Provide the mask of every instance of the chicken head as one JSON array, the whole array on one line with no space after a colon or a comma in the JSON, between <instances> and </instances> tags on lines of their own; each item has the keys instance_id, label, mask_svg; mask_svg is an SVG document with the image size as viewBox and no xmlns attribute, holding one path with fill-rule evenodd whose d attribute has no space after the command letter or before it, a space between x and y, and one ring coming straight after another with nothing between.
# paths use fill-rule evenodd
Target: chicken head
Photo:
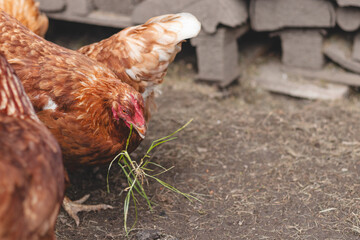
<instances>
[{"instance_id":1,"label":"chicken head","mask_svg":"<svg viewBox=\"0 0 360 240\"><path fill-rule=\"evenodd\" d=\"M146 125L144 115L144 101L141 94L127 94L129 95L124 95L117 100L112 103L112 109L113 117L118 121L123 120L127 127L133 126L140 136L142 138L144 138L146 133Z\"/></svg>"}]
</instances>

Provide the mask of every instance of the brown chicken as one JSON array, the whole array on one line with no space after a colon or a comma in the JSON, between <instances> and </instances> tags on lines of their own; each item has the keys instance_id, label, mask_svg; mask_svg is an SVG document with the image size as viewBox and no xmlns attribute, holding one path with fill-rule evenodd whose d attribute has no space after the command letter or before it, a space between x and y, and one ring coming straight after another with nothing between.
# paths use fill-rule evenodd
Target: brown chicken
<instances>
[{"instance_id":1,"label":"brown chicken","mask_svg":"<svg viewBox=\"0 0 360 240\"><path fill-rule=\"evenodd\" d=\"M134 150L145 136L150 103L145 106L143 97L153 96L152 92L154 87L162 82L168 65L180 49L180 43L186 38L196 35L200 29L200 25L196 18L189 14L171 15L155 18L158 23L150 23L125 30L125 37L121 37L120 44L114 42L115 51L111 46L108 48L102 47L109 39L99 45L104 52L115 58L116 65L111 70L98 61L93 60L82 54L60 47L41 38L32 33L3 11L0 15L0 26L3 31L0 36L0 51L7 57L19 76L40 118L50 130L58 140L63 152L65 167L70 169L88 165L107 163L112 160L115 155L124 149L130 125L136 130L130 139L129 151ZM76 215L77 210L72 210L67 207L67 212L78 222ZM160 38L156 39L156 30ZM95 54L94 50L87 50L91 53ZM68 198L64 202L66 207Z\"/></svg>"},{"instance_id":2,"label":"brown chicken","mask_svg":"<svg viewBox=\"0 0 360 240\"><path fill-rule=\"evenodd\" d=\"M6 12L10 15L14 17L19 21L25 26L35 33L42 37L46 34L49 24L48 19L45 14L40 13L39 8L39 3L32 0L0 0L0 8Z\"/></svg>"},{"instance_id":3,"label":"brown chicken","mask_svg":"<svg viewBox=\"0 0 360 240\"><path fill-rule=\"evenodd\" d=\"M143 116L143 99L140 93L116 77L113 72L101 64L77 52L60 47L41 38L19 24L16 20L5 13L0 12L0 27L3 31L0 35L0 50L6 57L17 73L39 117L50 130L59 142L63 152L64 161L66 168L75 168L80 166L107 163L115 155L124 148L125 142L129 133L129 127L131 123L137 131L131 139L131 149L135 149L146 133L146 128Z\"/></svg>"},{"instance_id":4,"label":"brown chicken","mask_svg":"<svg viewBox=\"0 0 360 240\"><path fill-rule=\"evenodd\" d=\"M174 59L176 55L181 49L181 44L186 39L196 37L201 28L200 22L192 15L188 13L179 13L160 16L152 18L142 25L130 27L123 30L107 39L101 41L81 48L78 51L104 64L112 70L118 78L127 83L140 92L145 100L145 117L148 122L150 115L150 108L154 103L154 91L158 85L162 83L166 74L168 66Z\"/></svg>"},{"instance_id":5,"label":"brown chicken","mask_svg":"<svg viewBox=\"0 0 360 240\"><path fill-rule=\"evenodd\" d=\"M60 148L55 139L44 125L39 120L19 80L4 57L0 56L0 174L0 240L15 240L55 239L54 229L57 216L63 198L64 188L64 172Z\"/></svg>"},{"instance_id":6,"label":"brown chicken","mask_svg":"<svg viewBox=\"0 0 360 240\"><path fill-rule=\"evenodd\" d=\"M144 107L143 99L140 93L116 77L113 72L101 64L77 52L60 47L41 38L23 26L15 19L4 12L0 10L0 53L4 54L20 78L29 97L33 104L39 118L49 129L58 141L63 152L64 165L68 169L76 168L86 165L100 164L108 162L125 147L126 141L130 131L129 126L133 125L135 130L131 137L129 151L134 150L145 136L146 127L143 115ZM79 206L77 202L72 203L65 197L64 207L73 218L79 223L76 213L82 210L95 210L94 206ZM98 208L109 208L105 205L99 205Z\"/></svg>"}]
</instances>

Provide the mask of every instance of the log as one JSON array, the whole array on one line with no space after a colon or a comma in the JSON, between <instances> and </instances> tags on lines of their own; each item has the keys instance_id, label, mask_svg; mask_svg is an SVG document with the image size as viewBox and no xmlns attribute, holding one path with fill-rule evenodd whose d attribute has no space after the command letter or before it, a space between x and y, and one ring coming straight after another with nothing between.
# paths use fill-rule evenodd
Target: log
<instances>
[{"instance_id":1,"label":"log","mask_svg":"<svg viewBox=\"0 0 360 240\"><path fill-rule=\"evenodd\" d=\"M358 62L352 59L351 45L350 41L341 36L333 36L332 38L328 39L324 45L324 54L330 59L344 68L353 72L358 73L360 74L360 62Z\"/></svg>"},{"instance_id":2,"label":"log","mask_svg":"<svg viewBox=\"0 0 360 240\"><path fill-rule=\"evenodd\" d=\"M252 27L255 31L271 31L278 30L285 27L309 27L313 28L318 27L331 27L335 26L335 10L333 5L330 1L322 0L251 0L250 3L249 13Z\"/></svg>"},{"instance_id":3,"label":"log","mask_svg":"<svg viewBox=\"0 0 360 240\"><path fill-rule=\"evenodd\" d=\"M283 30L273 34L274 35L280 35L281 40L282 52L282 61L285 65L289 66L312 69L320 69L323 67L325 60L322 52L323 42L323 36L321 30L315 29L290 29L288 30Z\"/></svg>"},{"instance_id":4,"label":"log","mask_svg":"<svg viewBox=\"0 0 360 240\"><path fill-rule=\"evenodd\" d=\"M345 31L350 31L348 32L356 31L360 26L360 9L356 8L347 7L343 8L338 8L336 11L336 20L338 25Z\"/></svg>"},{"instance_id":5,"label":"log","mask_svg":"<svg viewBox=\"0 0 360 240\"><path fill-rule=\"evenodd\" d=\"M72 14L80 16L85 16L91 12L93 8L93 6L89 0L73 0L67 2L67 10Z\"/></svg>"},{"instance_id":6,"label":"log","mask_svg":"<svg viewBox=\"0 0 360 240\"><path fill-rule=\"evenodd\" d=\"M283 71L281 63L274 61L262 64L258 67L256 75L252 77L253 81L260 87L261 87L272 92L284 94L295 97L311 99L333 100L342 98L348 95L349 91L349 87L339 84L326 83L324 82L314 80L310 80L297 75L289 74Z\"/></svg>"},{"instance_id":7,"label":"log","mask_svg":"<svg viewBox=\"0 0 360 240\"><path fill-rule=\"evenodd\" d=\"M360 33L357 33L354 38L353 43L353 48L352 57L355 61L359 61L360 63Z\"/></svg>"},{"instance_id":8,"label":"log","mask_svg":"<svg viewBox=\"0 0 360 240\"><path fill-rule=\"evenodd\" d=\"M351 6L360 7L360 1L358 0L337 0L337 4L342 7L347 6Z\"/></svg>"},{"instance_id":9,"label":"log","mask_svg":"<svg viewBox=\"0 0 360 240\"><path fill-rule=\"evenodd\" d=\"M140 3L143 0L105 0L107 1L101 0L93 0L93 1L95 8L102 11L114 13L128 15L130 16L134 9L136 5ZM74 1L76 0L71 0Z\"/></svg>"},{"instance_id":10,"label":"log","mask_svg":"<svg viewBox=\"0 0 360 240\"><path fill-rule=\"evenodd\" d=\"M292 67L282 66L282 70L287 73L290 74L302 76L302 77L310 79L317 79L323 81L334 83L337 83L350 86L360 87L360 75L349 72L347 72L340 68L332 65L330 65L320 70L313 70L303 69Z\"/></svg>"},{"instance_id":11,"label":"log","mask_svg":"<svg viewBox=\"0 0 360 240\"><path fill-rule=\"evenodd\" d=\"M220 27L217 32L213 34L209 34L203 31L199 35L197 38L191 39L191 44L196 46L196 50L198 63L198 71L197 79L203 80L215 83L223 87L228 85L239 76L238 59L238 52L237 39L249 29L247 25L237 28L232 28Z\"/></svg>"},{"instance_id":12,"label":"log","mask_svg":"<svg viewBox=\"0 0 360 240\"><path fill-rule=\"evenodd\" d=\"M37 0L40 4L40 9L43 11L48 12L52 12L61 11L65 9L65 0Z\"/></svg>"}]
</instances>

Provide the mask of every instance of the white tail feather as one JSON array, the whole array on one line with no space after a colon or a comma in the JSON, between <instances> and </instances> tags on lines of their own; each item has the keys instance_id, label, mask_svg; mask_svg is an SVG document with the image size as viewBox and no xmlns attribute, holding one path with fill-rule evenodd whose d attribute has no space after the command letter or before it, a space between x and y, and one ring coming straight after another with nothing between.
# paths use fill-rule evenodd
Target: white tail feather
<instances>
[{"instance_id":1,"label":"white tail feather","mask_svg":"<svg viewBox=\"0 0 360 240\"><path fill-rule=\"evenodd\" d=\"M159 24L167 30L174 32L178 35L175 41L178 43L183 40L195 37L197 36L201 29L201 24L195 16L189 13L177 13L179 14L174 14L164 15L152 18L146 22L149 23L157 23ZM171 16L179 17L174 21L168 21L162 22L163 19L167 19ZM159 41L161 40L160 38Z\"/></svg>"}]
</instances>

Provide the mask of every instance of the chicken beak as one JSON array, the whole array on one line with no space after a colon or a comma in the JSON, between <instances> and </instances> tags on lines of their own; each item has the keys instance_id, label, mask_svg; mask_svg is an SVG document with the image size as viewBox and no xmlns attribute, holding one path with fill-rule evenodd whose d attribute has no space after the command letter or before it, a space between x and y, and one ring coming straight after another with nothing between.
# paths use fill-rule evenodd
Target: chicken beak
<instances>
[{"instance_id":1,"label":"chicken beak","mask_svg":"<svg viewBox=\"0 0 360 240\"><path fill-rule=\"evenodd\" d=\"M142 139L146 138L145 137L146 131L146 127L145 125L139 126L134 125L134 127Z\"/></svg>"}]
</instances>

